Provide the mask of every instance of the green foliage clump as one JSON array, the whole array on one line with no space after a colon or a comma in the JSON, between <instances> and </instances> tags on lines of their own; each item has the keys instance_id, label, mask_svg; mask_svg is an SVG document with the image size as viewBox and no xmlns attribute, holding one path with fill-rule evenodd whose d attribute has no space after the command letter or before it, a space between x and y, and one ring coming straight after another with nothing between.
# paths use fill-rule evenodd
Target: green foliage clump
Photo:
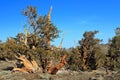
<instances>
[{"instance_id":1,"label":"green foliage clump","mask_svg":"<svg viewBox=\"0 0 120 80\"><path fill-rule=\"evenodd\" d=\"M67 62L68 60L68 66L67 64L66 68L71 70L78 71L82 70L82 64L81 66L82 62L82 61L80 57L81 57L77 48L71 48L69 51L69 56Z\"/></svg>"},{"instance_id":2,"label":"green foliage clump","mask_svg":"<svg viewBox=\"0 0 120 80\"><path fill-rule=\"evenodd\" d=\"M110 62L109 66L111 70L116 70L120 69L120 28L117 28L116 31L116 36L114 36L110 42L110 47L108 51L108 55L107 55L109 59L109 64Z\"/></svg>"},{"instance_id":3,"label":"green foliage clump","mask_svg":"<svg viewBox=\"0 0 120 80\"><path fill-rule=\"evenodd\" d=\"M27 47L23 46L25 45L18 44L16 40L12 38L8 38L10 39L7 39L6 43L4 43L2 44L2 48L0 52L0 59L4 59L2 60L7 59L11 59L9 60L15 59L15 55L26 53L28 51Z\"/></svg>"}]
</instances>

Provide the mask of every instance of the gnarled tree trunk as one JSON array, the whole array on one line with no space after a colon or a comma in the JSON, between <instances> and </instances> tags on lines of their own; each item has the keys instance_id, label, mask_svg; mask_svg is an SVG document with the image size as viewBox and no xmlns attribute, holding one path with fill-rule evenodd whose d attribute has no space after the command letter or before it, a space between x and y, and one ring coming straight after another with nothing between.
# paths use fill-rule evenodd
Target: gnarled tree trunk
<instances>
[{"instance_id":1,"label":"gnarled tree trunk","mask_svg":"<svg viewBox=\"0 0 120 80\"><path fill-rule=\"evenodd\" d=\"M65 60L67 56L68 55L63 55L60 62L56 65L54 66L49 67L47 72L50 74L56 74L58 71L59 70L66 64L67 64L66 60Z\"/></svg>"},{"instance_id":2,"label":"gnarled tree trunk","mask_svg":"<svg viewBox=\"0 0 120 80\"><path fill-rule=\"evenodd\" d=\"M17 59L21 60L21 63L25 66L21 68L14 68L13 71L17 71L24 72L33 73L41 69L39 67L35 60L30 61L24 56L26 55L20 55L20 57L18 57L16 56Z\"/></svg>"}]
</instances>

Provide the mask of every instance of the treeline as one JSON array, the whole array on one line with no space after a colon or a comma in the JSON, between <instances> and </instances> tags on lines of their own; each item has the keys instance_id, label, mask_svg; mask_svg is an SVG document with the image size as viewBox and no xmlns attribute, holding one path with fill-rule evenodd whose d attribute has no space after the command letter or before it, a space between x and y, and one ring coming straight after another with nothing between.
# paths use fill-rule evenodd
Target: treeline
<instances>
[{"instance_id":1,"label":"treeline","mask_svg":"<svg viewBox=\"0 0 120 80\"><path fill-rule=\"evenodd\" d=\"M14 57L20 55L18 54L22 54L26 55L29 60L33 59L40 65L38 66L43 66L45 65L45 61L46 59L48 60L50 59L56 61L60 59L60 58L63 54L67 54L68 55L67 62L68 64L64 67L67 69L75 70L78 71L95 70L101 67L103 67L107 70L116 70L120 69L120 30L119 26L115 31L116 35L106 44L101 44L102 40L95 38L95 35L100 31L89 31L84 33L82 39L78 41L79 45L74 48L66 49L56 47L51 45L50 42L59 37L60 30L59 32L58 28L50 21L50 16L52 9L52 7L50 10L47 15L42 16L37 13L37 11L36 7L29 6L29 7L22 12L24 16L26 16L28 20L28 23L24 25L24 33L19 33L15 36L17 37L11 37L6 40L6 42L4 42L0 41L0 60L13 60L17 59Z\"/></svg>"}]
</instances>

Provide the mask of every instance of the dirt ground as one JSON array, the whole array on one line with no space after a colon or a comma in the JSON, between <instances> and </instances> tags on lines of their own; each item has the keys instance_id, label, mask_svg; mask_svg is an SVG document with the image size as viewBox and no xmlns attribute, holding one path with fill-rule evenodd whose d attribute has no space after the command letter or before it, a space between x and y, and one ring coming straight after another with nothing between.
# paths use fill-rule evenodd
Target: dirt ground
<instances>
[{"instance_id":1,"label":"dirt ground","mask_svg":"<svg viewBox=\"0 0 120 80\"><path fill-rule=\"evenodd\" d=\"M88 71L82 72L83 71L79 72L67 70L63 70L65 69L60 70L56 75L52 75L45 73L40 72L32 73L26 73L14 72L12 71L13 67L16 67L15 62L16 61L0 61L0 80L120 80L120 71L115 72L113 71L109 71L109 74L106 74L104 69L102 68L100 68L100 69L89 72Z\"/></svg>"}]
</instances>

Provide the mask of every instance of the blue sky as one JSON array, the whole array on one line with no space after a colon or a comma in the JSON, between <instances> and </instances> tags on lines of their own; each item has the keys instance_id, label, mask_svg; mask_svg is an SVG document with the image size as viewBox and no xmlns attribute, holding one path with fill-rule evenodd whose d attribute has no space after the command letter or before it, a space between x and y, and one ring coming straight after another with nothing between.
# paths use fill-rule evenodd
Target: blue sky
<instances>
[{"instance_id":1,"label":"blue sky","mask_svg":"<svg viewBox=\"0 0 120 80\"><path fill-rule=\"evenodd\" d=\"M86 31L91 31L98 30L99 32L96 36L97 38L102 39L103 39L103 43L107 43L109 38L110 40L114 35L115 37L115 28L120 26L120 0L0 0L0 40L4 41L9 37L14 37L16 36L18 32L23 32L23 26L26 21L27 23L27 19L22 14L22 10L25 9L26 9L26 7L30 5L38 7L37 8L38 12L40 15L44 15L48 13L50 7L52 4L53 10L51 16L51 20L57 28L63 32L60 34L60 38L56 39L52 44L58 46L62 38L62 34L65 33L64 39L62 45L62 46L67 48L76 46L78 41L79 40L83 38L83 33Z\"/></svg>"}]
</instances>

